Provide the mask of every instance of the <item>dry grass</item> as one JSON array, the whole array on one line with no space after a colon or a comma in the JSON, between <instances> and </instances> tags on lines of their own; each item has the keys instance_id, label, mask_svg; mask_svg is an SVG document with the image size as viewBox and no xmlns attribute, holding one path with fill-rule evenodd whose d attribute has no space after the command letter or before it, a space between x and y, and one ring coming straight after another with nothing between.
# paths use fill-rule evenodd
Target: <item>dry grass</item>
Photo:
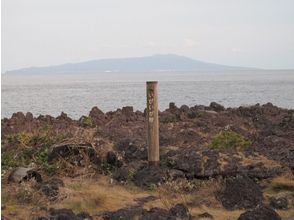
<instances>
[{"instance_id":1,"label":"dry grass","mask_svg":"<svg viewBox=\"0 0 294 220\"><path fill-rule=\"evenodd\" d=\"M266 184L267 186L264 193L267 196L284 196L288 195L293 194L294 190L294 176L291 172L287 172L287 173L272 179L269 183Z\"/></svg>"},{"instance_id":2,"label":"dry grass","mask_svg":"<svg viewBox=\"0 0 294 220\"><path fill-rule=\"evenodd\" d=\"M74 178L63 177L65 187L60 187L60 195L57 201L37 204L33 201L39 202L36 196L31 202L21 203L16 196L21 185L16 184L7 188L2 189L2 203L7 207L2 212L5 216L12 217L12 219L30 219L37 216L46 215L43 211L32 211L36 207L43 206L57 208L71 208L75 213L86 211L92 215L96 215L105 211L114 211L123 208L129 207L137 204L138 199L147 197L152 195L158 198L152 201L147 202L143 204L144 208L149 209L155 207L169 209L178 203L182 203L186 205L193 216L197 216L202 213L207 212L219 220L236 220L244 210L229 211L224 209L220 203L215 199L214 192L221 187L221 180L211 180L181 183L182 185L177 182L172 182L159 186L153 191L145 191L132 185L120 185L113 183L109 177L105 176L100 176L93 178L85 175L84 177ZM281 176L273 179L269 184L264 195L273 195L269 193L274 193L281 195L289 194L291 187L294 187L293 176L289 172L287 175ZM289 210L276 211L284 218L288 218L294 215L294 210L291 206ZM272 189L278 189L282 189L277 192ZM13 217L8 213L15 213Z\"/></svg>"},{"instance_id":3,"label":"dry grass","mask_svg":"<svg viewBox=\"0 0 294 220\"><path fill-rule=\"evenodd\" d=\"M221 171L224 171L226 166L228 165L228 162L229 158L227 154L219 153L219 156L218 161Z\"/></svg>"},{"instance_id":4,"label":"dry grass","mask_svg":"<svg viewBox=\"0 0 294 220\"><path fill-rule=\"evenodd\" d=\"M75 212L86 211L92 214L99 212L105 211L116 210L128 206L136 204L135 199L145 197L149 195L147 192L144 192L137 188L133 189L127 188L119 185L111 184L109 183L111 182L110 178L104 176L100 176L98 180L96 179L74 179L76 180L69 179L65 180L66 188L62 189L62 193L67 195L67 198L58 204L54 205L54 207L59 208L69 208L74 210Z\"/></svg>"},{"instance_id":5,"label":"dry grass","mask_svg":"<svg viewBox=\"0 0 294 220\"><path fill-rule=\"evenodd\" d=\"M277 161L271 160L266 157L263 155L258 155L246 157L242 152L238 152L238 153L242 159L242 162L241 162L244 166L257 164L260 163L264 164L264 166L269 168L272 167L277 167L282 166Z\"/></svg>"},{"instance_id":6,"label":"dry grass","mask_svg":"<svg viewBox=\"0 0 294 220\"><path fill-rule=\"evenodd\" d=\"M292 197L294 190L294 177L293 175L290 171L286 173L273 179L262 183L262 184L266 186L265 190L264 190L263 194L265 198L265 203L269 203L269 198L272 197L277 197L275 198L282 197L287 197L288 199L288 209L286 210L276 210L276 211L282 218L283 219L290 219L292 218L289 218L294 216L293 195Z\"/></svg>"},{"instance_id":7,"label":"dry grass","mask_svg":"<svg viewBox=\"0 0 294 220\"><path fill-rule=\"evenodd\" d=\"M294 178L293 174L289 172L289 173L286 174L282 176L277 177L273 179L271 184L273 188L273 189L282 190L290 191L294 192Z\"/></svg>"},{"instance_id":8,"label":"dry grass","mask_svg":"<svg viewBox=\"0 0 294 220\"><path fill-rule=\"evenodd\" d=\"M135 199L146 197L150 195L150 192L145 192L134 186L125 187L120 185L112 184L109 177L104 176L100 176L99 179L91 179L86 176L83 178L71 178L65 177L63 180L66 186L60 188L59 199L53 202L43 200L42 202L38 196L40 192L33 192L33 194L28 193L26 187L18 184L10 185L2 189L2 205L5 205L5 210L1 210L5 216L12 217L12 219L32 219L32 217L42 216L42 211L32 212L35 209L42 206L50 208L70 208L76 213L83 211L88 212L93 215L105 211L111 211L137 204L136 203Z\"/></svg>"}]
</instances>

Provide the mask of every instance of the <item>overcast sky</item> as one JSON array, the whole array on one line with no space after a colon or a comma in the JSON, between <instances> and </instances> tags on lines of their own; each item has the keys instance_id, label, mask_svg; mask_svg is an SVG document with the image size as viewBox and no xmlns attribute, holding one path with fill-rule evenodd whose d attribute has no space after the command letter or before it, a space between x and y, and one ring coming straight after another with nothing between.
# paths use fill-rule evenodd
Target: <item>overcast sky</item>
<instances>
[{"instance_id":1,"label":"overcast sky","mask_svg":"<svg viewBox=\"0 0 294 220\"><path fill-rule=\"evenodd\" d=\"M294 0L289 0L2 0L2 72L7 70L31 66L39 66L83 61L100 58L140 56L167 53L173 53L190 57L195 59L222 64L266 68L294 68Z\"/></svg>"}]
</instances>

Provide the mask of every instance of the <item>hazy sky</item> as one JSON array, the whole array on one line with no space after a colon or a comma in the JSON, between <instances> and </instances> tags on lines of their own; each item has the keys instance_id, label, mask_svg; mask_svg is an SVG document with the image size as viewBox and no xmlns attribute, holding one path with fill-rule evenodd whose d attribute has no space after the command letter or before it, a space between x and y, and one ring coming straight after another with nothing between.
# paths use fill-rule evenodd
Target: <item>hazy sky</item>
<instances>
[{"instance_id":1,"label":"hazy sky","mask_svg":"<svg viewBox=\"0 0 294 220\"><path fill-rule=\"evenodd\" d=\"M205 61L223 64L269 68L294 68L294 0L289 0L2 0L2 71L30 66L48 65L82 61L100 58L142 56L163 53L174 53Z\"/></svg>"}]
</instances>

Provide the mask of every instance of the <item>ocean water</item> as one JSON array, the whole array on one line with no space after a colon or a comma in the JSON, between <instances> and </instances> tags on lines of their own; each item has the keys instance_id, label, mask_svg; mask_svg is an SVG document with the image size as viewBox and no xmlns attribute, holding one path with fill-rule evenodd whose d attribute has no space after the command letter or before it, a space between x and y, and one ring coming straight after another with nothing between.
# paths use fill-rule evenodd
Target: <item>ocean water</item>
<instances>
[{"instance_id":1,"label":"ocean water","mask_svg":"<svg viewBox=\"0 0 294 220\"><path fill-rule=\"evenodd\" d=\"M135 110L144 110L146 103L146 81L151 80L157 80L159 83L159 110L167 109L169 102L174 102L179 106L184 104L191 106L202 104L208 106L210 102L215 101L227 107L237 107L241 105L250 105L258 103L263 104L269 102L281 107L294 109L294 70L277 70L273 71L259 70L247 70L245 71L211 72L169 72L147 73L100 73L89 75L61 75L39 76L16 76L2 75L2 98L1 117L9 117L15 112L32 112L36 117L40 114L58 116L62 111L66 113L71 117L77 119L83 115L87 115L93 106L97 106L103 111L111 111L124 106L133 106Z\"/></svg>"}]
</instances>

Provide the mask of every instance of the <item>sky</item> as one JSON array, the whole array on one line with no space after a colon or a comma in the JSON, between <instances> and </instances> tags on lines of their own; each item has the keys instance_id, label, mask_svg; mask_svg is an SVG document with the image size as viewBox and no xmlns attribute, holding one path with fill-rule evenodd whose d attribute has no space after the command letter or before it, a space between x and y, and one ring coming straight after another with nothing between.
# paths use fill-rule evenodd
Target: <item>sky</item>
<instances>
[{"instance_id":1,"label":"sky","mask_svg":"<svg viewBox=\"0 0 294 220\"><path fill-rule=\"evenodd\" d=\"M187 56L194 59L221 64L272 69L294 69L294 0L122 0L6 0L2 0L2 67L1 71L33 66L41 66L84 61L103 58L148 56L149 55L170 53Z\"/></svg>"}]
</instances>

